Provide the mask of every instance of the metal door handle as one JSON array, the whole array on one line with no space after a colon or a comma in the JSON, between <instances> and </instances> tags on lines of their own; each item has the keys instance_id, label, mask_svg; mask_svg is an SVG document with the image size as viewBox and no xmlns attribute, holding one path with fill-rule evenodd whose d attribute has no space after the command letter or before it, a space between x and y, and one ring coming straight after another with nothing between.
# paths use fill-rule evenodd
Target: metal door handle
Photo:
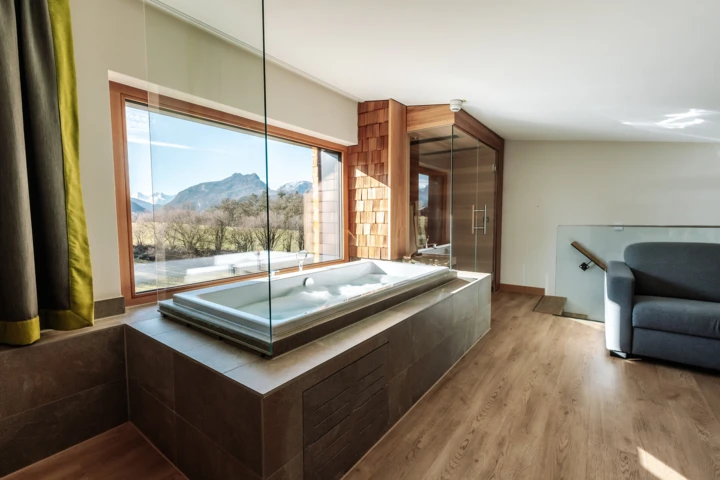
<instances>
[{"instance_id":1,"label":"metal door handle","mask_svg":"<svg viewBox=\"0 0 720 480\"><path fill-rule=\"evenodd\" d=\"M486 235L487 233L487 218L488 220L487 213L487 205L484 206L483 215L483 234Z\"/></svg>"},{"instance_id":2,"label":"metal door handle","mask_svg":"<svg viewBox=\"0 0 720 480\"><path fill-rule=\"evenodd\" d=\"M471 234L475 235L475 229L476 231L475 224L475 213L476 211L475 206L473 203L471 210Z\"/></svg>"},{"instance_id":3,"label":"metal door handle","mask_svg":"<svg viewBox=\"0 0 720 480\"><path fill-rule=\"evenodd\" d=\"M483 234L487 235L487 205L485 204L482 210L475 209L475 205L472 205L472 216L471 223L472 233L474 236L475 231L482 228ZM475 227L475 215L480 212L484 213L483 214L483 227Z\"/></svg>"}]
</instances>

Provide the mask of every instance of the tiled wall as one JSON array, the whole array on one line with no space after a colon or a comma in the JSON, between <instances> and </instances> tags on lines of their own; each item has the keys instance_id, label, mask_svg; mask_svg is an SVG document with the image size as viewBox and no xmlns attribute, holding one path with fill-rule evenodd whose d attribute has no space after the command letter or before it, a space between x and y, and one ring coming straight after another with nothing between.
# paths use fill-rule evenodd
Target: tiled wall
<instances>
[{"instance_id":1,"label":"tiled wall","mask_svg":"<svg viewBox=\"0 0 720 480\"><path fill-rule=\"evenodd\" d=\"M65 338L60 338L27 347L17 348L1 347L0 352L0 477L47 457L128 421L123 324L111 327L77 332Z\"/></svg>"},{"instance_id":2,"label":"tiled wall","mask_svg":"<svg viewBox=\"0 0 720 480\"><path fill-rule=\"evenodd\" d=\"M349 147L347 163L348 174L349 228L351 234L349 240L349 257L379 259L388 259L388 226L389 222L388 177L389 166L388 159L389 101L373 101L358 104L358 145Z\"/></svg>"},{"instance_id":3,"label":"tiled wall","mask_svg":"<svg viewBox=\"0 0 720 480\"><path fill-rule=\"evenodd\" d=\"M130 408L130 419L164 455L191 479L258 479L262 477L261 428L261 397L230 380L222 374L179 353L194 340L211 342L212 338L184 327L161 333L154 337L148 335L147 325L140 323L145 331L136 330L133 326L127 326L126 335ZM206 343L210 348L219 347L219 343Z\"/></svg>"}]
</instances>

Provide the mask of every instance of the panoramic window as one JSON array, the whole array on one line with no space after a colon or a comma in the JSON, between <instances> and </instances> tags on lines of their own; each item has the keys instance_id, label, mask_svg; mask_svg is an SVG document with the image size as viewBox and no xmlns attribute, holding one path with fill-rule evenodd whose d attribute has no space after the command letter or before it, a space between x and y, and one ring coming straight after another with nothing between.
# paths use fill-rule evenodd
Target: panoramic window
<instances>
[{"instance_id":1,"label":"panoramic window","mask_svg":"<svg viewBox=\"0 0 720 480\"><path fill-rule=\"evenodd\" d=\"M268 137L266 167L265 140L261 133L172 111L149 109L141 103L126 100L124 104L125 144L130 222L128 229L132 244L132 289L135 296L159 289L172 288L297 267L299 251L308 251L304 265L343 259L342 174L340 153L275 137Z\"/></svg>"}]
</instances>

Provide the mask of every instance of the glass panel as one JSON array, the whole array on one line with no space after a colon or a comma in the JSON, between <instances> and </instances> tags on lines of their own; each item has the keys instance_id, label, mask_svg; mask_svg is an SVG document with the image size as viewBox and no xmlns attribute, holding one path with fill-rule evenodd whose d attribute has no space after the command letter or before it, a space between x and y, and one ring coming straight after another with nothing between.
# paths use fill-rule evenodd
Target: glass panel
<instances>
[{"instance_id":1,"label":"glass panel","mask_svg":"<svg viewBox=\"0 0 720 480\"><path fill-rule=\"evenodd\" d=\"M263 0L249 0L233 6L234 17L242 19L244 37L233 44L192 23L199 11L189 4L180 9L189 22L146 1L145 8L148 98L146 104L128 104L126 108L141 127L138 137L144 149L128 150L131 188L137 200L146 199L143 221L132 228L144 245L136 245L136 290L156 288L159 300L170 299L184 288L214 287L219 282L245 277L267 281L272 250L283 246L281 235L288 227L283 221L297 217L291 213L301 207L301 200L289 197L283 206L285 218L280 211L268 215L268 205L278 198L268 187L263 37ZM264 300L264 305L253 310L260 319L251 326L254 336L269 344L271 337L269 286L259 285L264 291L255 290L250 301ZM152 212L153 242L149 245L143 233L149 216ZM243 295L231 295L233 301L217 300L226 309L236 310L241 307L234 302ZM297 235L292 235L290 250L298 243Z\"/></svg>"},{"instance_id":2,"label":"glass panel","mask_svg":"<svg viewBox=\"0 0 720 480\"><path fill-rule=\"evenodd\" d=\"M434 128L411 132L408 135L410 147L410 198L413 222L411 223L412 235L416 240L417 255L413 257L413 261L427 264L450 266L450 222L451 200L450 196L451 170L452 126L442 126Z\"/></svg>"},{"instance_id":3,"label":"glass panel","mask_svg":"<svg viewBox=\"0 0 720 480\"><path fill-rule=\"evenodd\" d=\"M496 152L457 127L453 127L452 162L452 203L453 207L452 238L452 250L458 270L488 273L494 273L495 175L494 168Z\"/></svg>"},{"instance_id":4,"label":"glass panel","mask_svg":"<svg viewBox=\"0 0 720 480\"><path fill-rule=\"evenodd\" d=\"M274 275L303 273L312 274L306 269L317 263L342 260L343 252L342 161L339 153L296 143L269 138L268 155L270 198L269 208L270 232L270 268L273 275L270 285L270 300L273 324L324 306L329 300L326 287L323 291L310 289L304 283L290 288ZM279 338L284 333L276 331L274 339Z\"/></svg>"},{"instance_id":5,"label":"glass panel","mask_svg":"<svg viewBox=\"0 0 720 480\"><path fill-rule=\"evenodd\" d=\"M497 151L478 141L477 199L477 209L485 209L485 213L478 212L476 222L478 227L483 227L483 230L477 230L476 255L475 272L494 273L494 258L496 215L495 207L496 199L496 179L495 166Z\"/></svg>"},{"instance_id":6,"label":"glass panel","mask_svg":"<svg viewBox=\"0 0 720 480\"><path fill-rule=\"evenodd\" d=\"M567 298L564 314L570 317L604 321L604 271L571 245L575 242L603 262L622 261L624 249L631 244L642 242L687 242L720 243L720 228L714 227L635 226L558 226L556 250L555 295Z\"/></svg>"}]
</instances>

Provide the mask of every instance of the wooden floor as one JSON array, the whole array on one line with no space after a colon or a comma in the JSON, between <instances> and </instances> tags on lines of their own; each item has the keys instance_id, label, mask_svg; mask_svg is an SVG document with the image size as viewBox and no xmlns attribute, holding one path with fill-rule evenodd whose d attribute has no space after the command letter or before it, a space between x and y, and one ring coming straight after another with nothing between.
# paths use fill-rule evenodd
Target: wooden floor
<instances>
[{"instance_id":1,"label":"wooden floor","mask_svg":"<svg viewBox=\"0 0 720 480\"><path fill-rule=\"evenodd\" d=\"M3 478L3 480L176 480L183 480L187 478L177 471L161 454L156 451L129 422L55 455Z\"/></svg>"},{"instance_id":2,"label":"wooden floor","mask_svg":"<svg viewBox=\"0 0 720 480\"><path fill-rule=\"evenodd\" d=\"M605 350L603 325L532 312L540 297L501 292L493 296L493 328L349 473L345 479L604 479L701 480L720 479L720 376L650 361L626 361L609 357Z\"/></svg>"}]
</instances>

